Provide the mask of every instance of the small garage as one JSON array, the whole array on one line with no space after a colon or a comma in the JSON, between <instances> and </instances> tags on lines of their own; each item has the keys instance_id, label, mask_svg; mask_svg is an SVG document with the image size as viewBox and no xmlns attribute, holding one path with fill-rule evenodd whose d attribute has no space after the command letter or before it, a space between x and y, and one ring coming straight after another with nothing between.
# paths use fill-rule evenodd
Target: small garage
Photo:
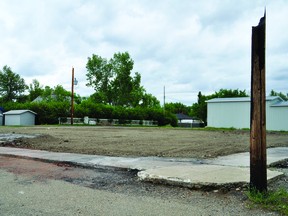
<instances>
[{"instance_id":1,"label":"small garage","mask_svg":"<svg viewBox=\"0 0 288 216\"><path fill-rule=\"evenodd\" d=\"M35 112L28 110L13 110L9 111L4 113L3 112L4 116L5 125L9 126L10 125L25 125L23 126L35 125L35 118L37 114Z\"/></svg>"}]
</instances>

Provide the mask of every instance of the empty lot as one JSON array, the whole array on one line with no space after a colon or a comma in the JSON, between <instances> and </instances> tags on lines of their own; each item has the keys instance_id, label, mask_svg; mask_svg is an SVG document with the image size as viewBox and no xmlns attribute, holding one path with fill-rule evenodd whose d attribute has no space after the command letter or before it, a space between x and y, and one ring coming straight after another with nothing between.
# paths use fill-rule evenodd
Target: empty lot
<instances>
[{"instance_id":1,"label":"empty lot","mask_svg":"<svg viewBox=\"0 0 288 216\"><path fill-rule=\"evenodd\" d=\"M89 126L85 127L79 126L70 127L58 126L36 126L34 127L0 127L0 133L10 133L37 134L38 136L32 139L26 139L22 138L12 142L2 142L0 145L5 146L22 147L26 148L46 150L60 152L67 152L115 156L151 156L174 157L197 158L209 158L241 152L249 151L249 131L235 130L230 131L222 130L197 130L174 128L161 128L155 127L151 128L111 127L105 127ZM288 147L288 133L269 132L267 135L267 147L277 147L284 146Z\"/></svg>"}]
</instances>

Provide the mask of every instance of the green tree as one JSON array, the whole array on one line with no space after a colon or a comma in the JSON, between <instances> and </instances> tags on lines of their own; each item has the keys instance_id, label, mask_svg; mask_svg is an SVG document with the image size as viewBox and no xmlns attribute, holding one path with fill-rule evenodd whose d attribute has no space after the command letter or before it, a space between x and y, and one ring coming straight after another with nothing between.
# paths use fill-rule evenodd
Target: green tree
<instances>
[{"instance_id":1,"label":"green tree","mask_svg":"<svg viewBox=\"0 0 288 216\"><path fill-rule=\"evenodd\" d=\"M281 97L284 101L287 101L288 99L288 93L286 96L285 94L281 92L277 92L273 90L271 90L270 95L271 96L277 96Z\"/></svg>"},{"instance_id":2,"label":"green tree","mask_svg":"<svg viewBox=\"0 0 288 216\"><path fill-rule=\"evenodd\" d=\"M92 58L88 57L88 61L86 65L87 72L86 76L87 76L88 83L86 85L94 88L95 92L93 96L97 103L103 103L112 104L112 86L111 81L113 78L112 66L106 59L94 54L90 57Z\"/></svg>"},{"instance_id":3,"label":"green tree","mask_svg":"<svg viewBox=\"0 0 288 216\"><path fill-rule=\"evenodd\" d=\"M175 103L166 103L165 106L165 111L166 111L170 112L174 114L181 113L188 115L189 113L189 107L181 103L177 102Z\"/></svg>"},{"instance_id":4,"label":"green tree","mask_svg":"<svg viewBox=\"0 0 288 216\"><path fill-rule=\"evenodd\" d=\"M217 92L216 92L208 97L212 98L210 99L215 98L222 98L239 97L248 97L248 96L245 90L241 90L237 89L234 90L230 89L221 89Z\"/></svg>"},{"instance_id":5,"label":"green tree","mask_svg":"<svg viewBox=\"0 0 288 216\"><path fill-rule=\"evenodd\" d=\"M151 94L147 93L146 92L143 96L141 103L140 101L140 105L141 107L154 108L159 108L161 107L160 102L156 97Z\"/></svg>"},{"instance_id":6,"label":"green tree","mask_svg":"<svg viewBox=\"0 0 288 216\"><path fill-rule=\"evenodd\" d=\"M24 79L19 76L21 75L14 73L11 69L11 68L6 65L5 65L1 71L0 69L0 96L2 97L2 101L5 102L16 100L16 101L23 97L23 94L28 87L25 83Z\"/></svg>"},{"instance_id":7,"label":"green tree","mask_svg":"<svg viewBox=\"0 0 288 216\"><path fill-rule=\"evenodd\" d=\"M208 96L202 95L201 90L198 94L198 96L197 103L192 104L191 112L189 114L194 117L196 117L202 120L206 123L207 119L207 105L206 101Z\"/></svg>"},{"instance_id":8,"label":"green tree","mask_svg":"<svg viewBox=\"0 0 288 216\"><path fill-rule=\"evenodd\" d=\"M157 103L156 98L151 97L151 95L147 94L143 86L141 86L141 77L140 73L136 72L133 78L132 73L134 62L127 51L124 53L117 53L109 60L93 54L91 58L89 57L86 65L87 71L86 77L88 81L87 86L90 86L94 88L95 92L92 96L93 100L97 103L102 103L110 105L119 106L129 107L146 106L150 106ZM147 104L150 102L153 104Z\"/></svg>"},{"instance_id":9,"label":"green tree","mask_svg":"<svg viewBox=\"0 0 288 216\"><path fill-rule=\"evenodd\" d=\"M45 102L64 102L69 103L71 100L71 92L64 89L62 85L57 85L56 87L52 88L46 85L44 89L41 89L41 95L40 95L42 99L40 102L42 101ZM81 103L81 96L74 93L74 102L79 103Z\"/></svg>"},{"instance_id":10,"label":"green tree","mask_svg":"<svg viewBox=\"0 0 288 216\"><path fill-rule=\"evenodd\" d=\"M37 97L42 95L44 91L43 86L41 86L38 80L34 79L33 79L31 84L29 86L29 100L32 101L37 98Z\"/></svg>"},{"instance_id":11,"label":"green tree","mask_svg":"<svg viewBox=\"0 0 288 216\"><path fill-rule=\"evenodd\" d=\"M71 92L68 91L64 89L62 85L57 85L54 89L53 94L52 94L54 98L52 98L56 101L61 101L59 102L67 101L69 102L71 98Z\"/></svg>"},{"instance_id":12,"label":"green tree","mask_svg":"<svg viewBox=\"0 0 288 216\"><path fill-rule=\"evenodd\" d=\"M114 97L114 105L127 106L132 106L133 101L132 103L131 93L133 92L133 87L135 86L136 87L138 83L134 83L138 81L140 81L139 76L141 75L136 73L135 78L134 80L131 76L131 72L133 68L134 63L127 52L124 53L118 53L114 54L114 57L110 60L112 67L113 74L115 74L115 78L112 82L112 87L113 91L117 97Z\"/></svg>"},{"instance_id":13,"label":"green tree","mask_svg":"<svg viewBox=\"0 0 288 216\"><path fill-rule=\"evenodd\" d=\"M53 88L52 88L49 86L45 86L41 96L43 99L43 100L47 101L51 101L52 100Z\"/></svg>"},{"instance_id":14,"label":"green tree","mask_svg":"<svg viewBox=\"0 0 288 216\"><path fill-rule=\"evenodd\" d=\"M227 89L220 89L219 91L214 93L215 94L204 96L206 95L202 95L201 90L198 94L198 98L197 103L192 104L192 107L190 115L191 115L194 117L200 118L202 120L206 123L207 123L207 102L205 101L215 98L221 98L240 97L247 97L249 96L246 92L245 90L241 90L235 89L237 90Z\"/></svg>"}]
</instances>

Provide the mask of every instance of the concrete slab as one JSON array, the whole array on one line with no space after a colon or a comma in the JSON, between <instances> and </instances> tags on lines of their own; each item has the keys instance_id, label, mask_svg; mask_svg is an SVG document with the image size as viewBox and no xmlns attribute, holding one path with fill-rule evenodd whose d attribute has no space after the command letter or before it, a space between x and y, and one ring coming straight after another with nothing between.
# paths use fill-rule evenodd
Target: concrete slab
<instances>
[{"instance_id":1,"label":"concrete slab","mask_svg":"<svg viewBox=\"0 0 288 216\"><path fill-rule=\"evenodd\" d=\"M198 164L203 162L196 159L180 159L170 158L148 157L115 157L96 155L91 155L70 153L50 152L46 151L26 149L22 149L6 147L0 147L0 155L11 155L31 158L47 160L52 161L57 161L68 162L84 166L94 167L95 166L105 166L122 168L143 170L147 169L151 169L161 167L169 167L173 165L185 165Z\"/></svg>"},{"instance_id":2,"label":"concrete slab","mask_svg":"<svg viewBox=\"0 0 288 216\"><path fill-rule=\"evenodd\" d=\"M218 157L218 158L206 160L203 160L203 163L208 164L220 165L227 166L235 166L246 167L250 167L250 155L249 151L244 153L233 154L231 155ZM276 148L271 148L267 149L267 164L268 166L277 162L280 161L288 159L288 147L278 147Z\"/></svg>"},{"instance_id":3,"label":"concrete slab","mask_svg":"<svg viewBox=\"0 0 288 216\"><path fill-rule=\"evenodd\" d=\"M209 186L210 187L220 187L236 185L247 185L250 181L250 169L241 167L222 166L216 165L192 165L190 166L179 166L165 167L154 169L149 169L138 173L139 179L147 181L159 181L164 182L168 184L175 184L175 181L179 185L193 187ZM279 172L275 171L267 170L267 177L268 181L269 181L283 174Z\"/></svg>"},{"instance_id":4,"label":"concrete slab","mask_svg":"<svg viewBox=\"0 0 288 216\"><path fill-rule=\"evenodd\" d=\"M202 160L183 158L171 158L149 157L112 157L96 155L89 155L69 153L61 153L27 149L23 149L4 147L0 147L0 155L10 155L50 161L57 162L65 162L90 167L100 167L98 166L131 169L136 169L142 171L137 173L141 180L150 181L159 181L175 185L180 185L188 187L204 187L208 186L219 187L243 184L247 184L250 180L249 157L249 153L243 153L235 155L222 157L212 160ZM272 152L268 150L268 158L272 155L271 159L268 160L275 162L276 160L288 159L288 148L275 148ZM268 170L268 181L283 174L280 172L272 171Z\"/></svg>"}]
</instances>

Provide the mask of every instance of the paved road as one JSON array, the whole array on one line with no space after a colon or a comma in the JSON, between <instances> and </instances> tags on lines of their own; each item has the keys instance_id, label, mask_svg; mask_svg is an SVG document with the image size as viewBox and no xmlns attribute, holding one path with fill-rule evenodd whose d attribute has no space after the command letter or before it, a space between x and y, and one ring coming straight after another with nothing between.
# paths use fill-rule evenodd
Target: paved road
<instances>
[{"instance_id":1,"label":"paved road","mask_svg":"<svg viewBox=\"0 0 288 216\"><path fill-rule=\"evenodd\" d=\"M235 191L226 194L215 192L207 192L193 191L188 189L162 186L137 181L133 174L117 170L108 170L87 169L74 167L63 164L55 164L18 158L4 157L0 157L0 209L1 215L75 215L166 215L164 216L175 215L277 215L257 210L251 210L245 207L245 203L241 194Z\"/></svg>"}]
</instances>

